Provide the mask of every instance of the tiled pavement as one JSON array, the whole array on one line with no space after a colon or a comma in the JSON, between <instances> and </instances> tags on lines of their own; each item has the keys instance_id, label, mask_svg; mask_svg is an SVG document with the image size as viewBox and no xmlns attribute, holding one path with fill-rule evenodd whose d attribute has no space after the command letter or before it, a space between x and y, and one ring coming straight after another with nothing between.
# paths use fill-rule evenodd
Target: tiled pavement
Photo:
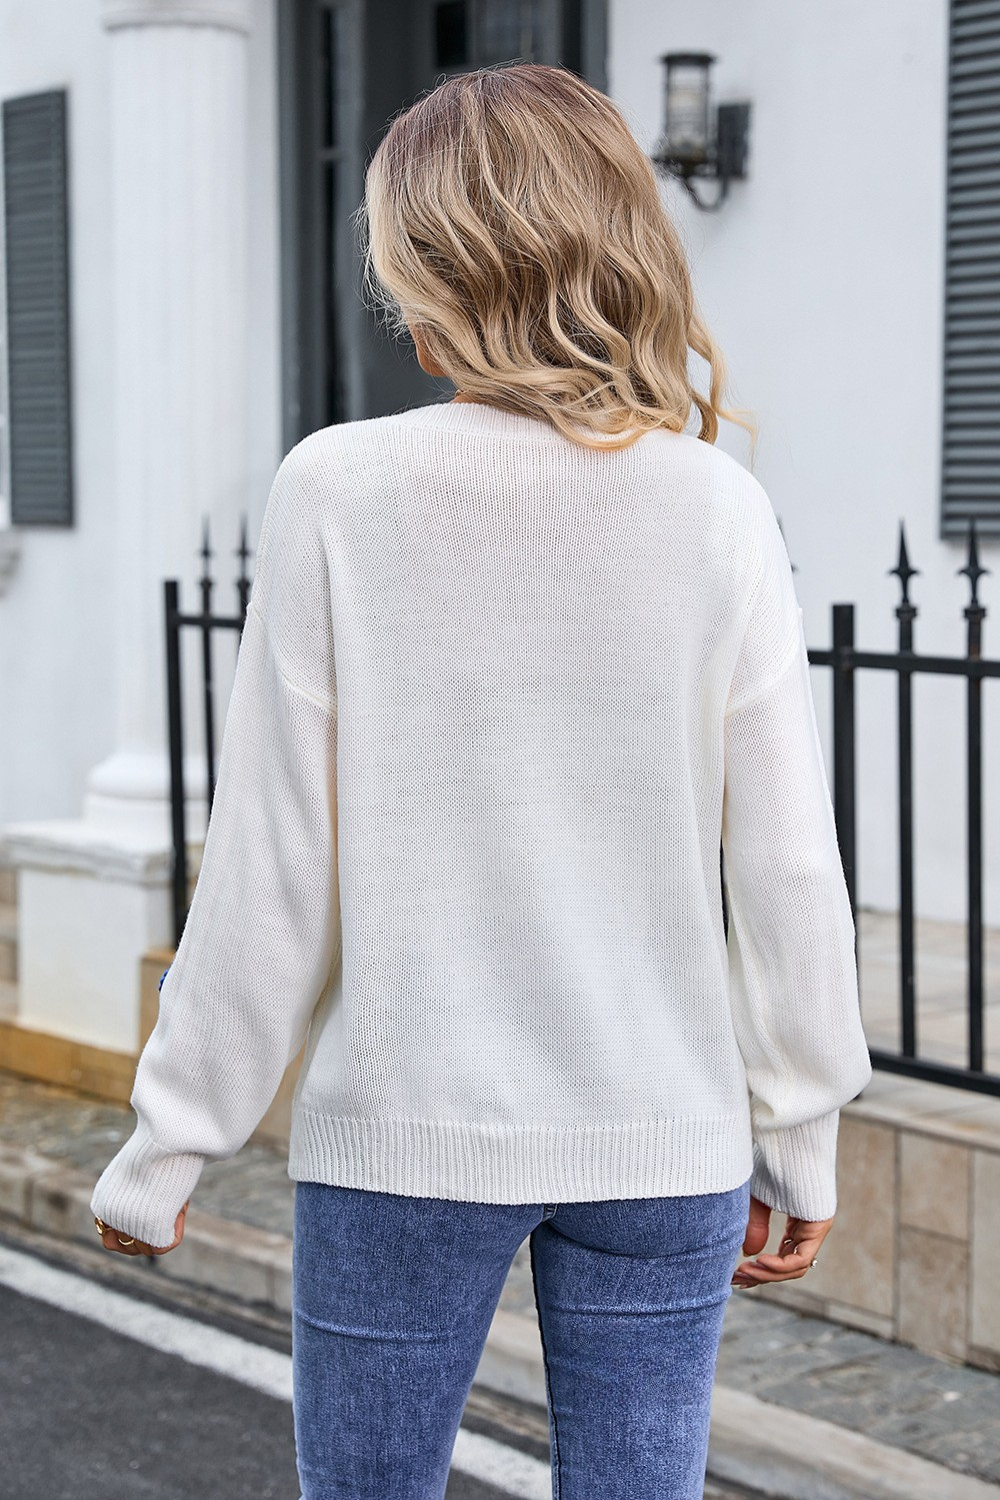
<instances>
[{"instance_id":1,"label":"tiled pavement","mask_svg":"<svg viewBox=\"0 0 1000 1500\"><path fill-rule=\"evenodd\" d=\"M752 1290L729 1298L716 1382L785 1410L819 1418L954 1471L1000 1485L1000 1375L939 1360L904 1346L754 1298ZM96 1177L132 1129L134 1116L128 1107L80 1099L65 1090L0 1073L0 1146L31 1151ZM293 1185L287 1175L284 1155L263 1145L250 1144L229 1161L206 1164L193 1206L206 1213L286 1237L291 1236ZM526 1241L515 1257L501 1303L502 1311L535 1317Z\"/></svg>"}]
</instances>

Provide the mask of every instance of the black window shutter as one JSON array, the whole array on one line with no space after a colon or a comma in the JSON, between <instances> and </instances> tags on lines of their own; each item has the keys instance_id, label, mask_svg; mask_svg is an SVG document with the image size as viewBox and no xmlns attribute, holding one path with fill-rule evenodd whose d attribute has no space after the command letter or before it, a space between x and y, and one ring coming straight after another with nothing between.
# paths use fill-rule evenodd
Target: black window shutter
<instances>
[{"instance_id":1,"label":"black window shutter","mask_svg":"<svg viewBox=\"0 0 1000 1500\"><path fill-rule=\"evenodd\" d=\"M11 517L13 524L73 524L70 369L66 122L66 90L57 90L4 100L2 110L3 174L3 226L5 238Z\"/></svg>"},{"instance_id":2,"label":"black window shutter","mask_svg":"<svg viewBox=\"0 0 1000 1500\"><path fill-rule=\"evenodd\" d=\"M947 142L947 199L942 456L942 536L965 535L973 517L981 535L1000 535L1000 0L951 0Z\"/></svg>"}]
</instances>

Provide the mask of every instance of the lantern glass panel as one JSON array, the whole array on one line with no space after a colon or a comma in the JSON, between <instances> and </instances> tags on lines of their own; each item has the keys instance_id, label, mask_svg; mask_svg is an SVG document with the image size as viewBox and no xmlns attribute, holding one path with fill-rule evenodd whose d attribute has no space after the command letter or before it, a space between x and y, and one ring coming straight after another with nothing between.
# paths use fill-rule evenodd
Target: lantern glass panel
<instances>
[{"instance_id":1,"label":"lantern glass panel","mask_svg":"<svg viewBox=\"0 0 1000 1500\"><path fill-rule=\"evenodd\" d=\"M707 65L686 64L668 65L666 87L666 144L671 151L684 153L707 152L709 144L709 98Z\"/></svg>"}]
</instances>

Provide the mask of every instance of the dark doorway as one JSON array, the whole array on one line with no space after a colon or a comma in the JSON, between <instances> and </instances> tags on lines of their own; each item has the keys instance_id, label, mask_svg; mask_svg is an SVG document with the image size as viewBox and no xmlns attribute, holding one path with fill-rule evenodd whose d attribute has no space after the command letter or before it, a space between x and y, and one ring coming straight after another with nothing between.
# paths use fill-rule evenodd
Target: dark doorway
<instances>
[{"instance_id":1,"label":"dark doorway","mask_svg":"<svg viewBox=\"0 0 1000 1500\"><path fill-rule=\"evenodd\" d=\"M364 194L364 170L392 117L421 94L454 73L514 60L560 63L605 90L606 0L279 0L279 81L281 137L282 289L284 441L286 450L307 433L332 423L382 414L442 399L454 389L449 381L430 378L420 368L409 340L392 340L361 301L360 266L350 217Z\"/></svg>"}]
</instances>

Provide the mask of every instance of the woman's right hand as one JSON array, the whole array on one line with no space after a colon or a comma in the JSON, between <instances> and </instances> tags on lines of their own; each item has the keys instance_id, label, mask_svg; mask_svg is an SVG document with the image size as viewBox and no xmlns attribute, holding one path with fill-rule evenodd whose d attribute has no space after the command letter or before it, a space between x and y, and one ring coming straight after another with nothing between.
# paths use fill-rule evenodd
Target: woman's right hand
<instances>
[{"instance_id":1,"label":"woman's right hand","mask_svg":"<svg viewBox=\"0 0 1000 1500\"><path fill-rule=\"evenodd\" d=\"M769 1237L771 1208L751 1194L748 1226L742 1248L743 1254L755 1257L738 1265L733 1273L732 1284L737 1289L773 1282L800 1278L808 1272L820 1246L834 1224L834 1218L815 1222L787 1215L785 1235L777 1253L763 1255L759 1254Z\"/></svg>"},{"instance_id":2,"label":"woman's right hand","mask_svg":"<svg viewBox=\"0 0 1000 1500\"><path fill-rule=\"evenodd\" d=\"M143 1241L126 1236L120 1236L118 1231L110 1226L106 1226L101 1236L102 1245L107 1250L130 1256L144 1255L146 1256L163 1255L176 1248L183 1238L186 1213L190 1202L189 1198L176 1216L174 1231L174 1239L170 1246L162 1247L154 1247ZM120 1243L122 1237L129 1243Z\"/></svg>"}]
</instances>

